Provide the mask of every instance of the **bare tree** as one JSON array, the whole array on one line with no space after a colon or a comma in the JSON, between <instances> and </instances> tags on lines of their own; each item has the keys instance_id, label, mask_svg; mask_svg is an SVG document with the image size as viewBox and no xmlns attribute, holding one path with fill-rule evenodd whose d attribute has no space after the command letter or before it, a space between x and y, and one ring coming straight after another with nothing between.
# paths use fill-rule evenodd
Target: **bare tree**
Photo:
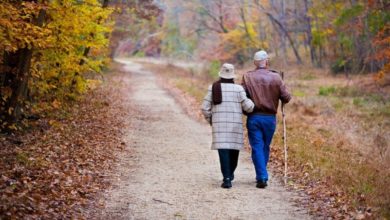
<instances>
[{"instance_id":1,"label":"bare tree","mask_svg":"<svg viewBox=\"0 0 390 220\"><path fill-rule=\"evenodd\" d=\"M205 28L214 32L221 33L228 33L228 30L226 26L226 19L228 19L229 15L226 5L223 0L207 1L201 0L200 5L198 10L201 17L200 19L201 23ZM205 19L205 17L209 18L210 19Z\"/></svg>"},{"instance_id":2,"label":"bare tree","mask_svg":"<svg viewBox=\"0 0 390 220\"><path fill-rule=\"evenodd\" d=\"M272 13L268 10L265 9L263 5L260 4L259 0L254 0L254 2L256 6L260 13L264 13L274 25L274 26L282 32L286 37L287 38L292 49L296 58L298 64L302 64L303 63L301 58L296 47L292 38L286 27L277 17L277 16ZM283 34L281 37L282 41L283 39Z\"/></svg>"}]
</instances>

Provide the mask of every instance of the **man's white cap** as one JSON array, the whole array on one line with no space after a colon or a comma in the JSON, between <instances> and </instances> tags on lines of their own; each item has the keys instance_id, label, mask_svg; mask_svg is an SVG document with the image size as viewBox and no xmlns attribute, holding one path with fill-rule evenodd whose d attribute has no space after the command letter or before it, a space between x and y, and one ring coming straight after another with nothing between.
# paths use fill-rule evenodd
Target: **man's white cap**
<instances>
[{"instance_id":1,"label":"man's white cap","mask_svg":"<svg viewBox=\"0 0 390 220\"><path fill-rule=\"evenodd\" d=\"M228 63L224 63L221 68L219 72L219 76L222 78L227 79L231 79L235 78L235 74L234 65Z\"/></svg>"},{"instance_id":2,"label":"man's white cap","mask_svg":"<svg viewBox=\"0 0 390 220\"><path fill-rule=\"evenodd\" d=\"M266 51L262 50L261 50L257 52L256 52L254 56L254 60L256 61L260 61L268 59L269 57Z\"/></svg>"}]
</instances>

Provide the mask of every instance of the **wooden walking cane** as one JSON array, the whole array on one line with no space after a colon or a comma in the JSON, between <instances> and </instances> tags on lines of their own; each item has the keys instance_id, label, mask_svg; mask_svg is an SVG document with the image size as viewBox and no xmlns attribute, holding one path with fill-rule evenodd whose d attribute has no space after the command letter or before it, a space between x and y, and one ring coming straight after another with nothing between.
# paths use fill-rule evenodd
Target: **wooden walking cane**
<instances>
[{"instance_id":1,"label":"wooden walking cane","mask_svg":"<svg viewBox=\"0 0 390 220\"><path fill-rule=\"evenodd\" d=\"M283 135L284 153L284 184L287 185L287 148L286 131L286 122L285 117L284 104L282 101L281 109L282 113L283 129ZM281 75L283 81L284 79L284 72L281 72Z\"/></svg>"}]
</instances>

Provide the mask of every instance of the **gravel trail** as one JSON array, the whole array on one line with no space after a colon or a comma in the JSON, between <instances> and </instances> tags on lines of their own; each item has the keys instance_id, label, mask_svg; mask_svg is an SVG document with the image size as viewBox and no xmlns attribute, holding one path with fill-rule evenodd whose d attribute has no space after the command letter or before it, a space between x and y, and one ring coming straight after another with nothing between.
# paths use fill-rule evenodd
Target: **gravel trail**
<instances>
[{"instance_id":1,"label":"gravel trail","mask_svg":"<svg viewBox=\"0 0 390 220\"><path fill-rule=\"evenodd\" d=\"M217 152L210 150L211 138L211 130L209 126L198 122L188 117L170 95L157 85L156 78L153 73L143 70L141 65L130 60L121 61L131 77L132 93L128 94L132 104L140 113L131 119L135 129L129 130L126 140L126 147L132 152L131 156L126 154L121 157L117 171L117 177L114 181L114 187L105 193L105 206L98 218L105 219L228 219L311 219L306 211L296 206L292 201L299 196L285 190L281 184L271 176L268 188L264 189L255 188L254 169L248 152L241 151L239 163L233 184L233 188L227 190L220 187L222 177L220 173Z\"/></svg>"}]
</instances>

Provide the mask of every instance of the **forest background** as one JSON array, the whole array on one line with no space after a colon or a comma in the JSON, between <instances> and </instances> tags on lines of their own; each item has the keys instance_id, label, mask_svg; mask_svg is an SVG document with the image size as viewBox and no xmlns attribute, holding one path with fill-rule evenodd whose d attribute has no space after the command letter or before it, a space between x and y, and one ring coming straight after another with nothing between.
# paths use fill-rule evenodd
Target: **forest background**
<instances>
[{"instance_id":1,"label":"forest background","mask_svg":"<svg viewBox=\"0 0 390 220\"><path fill-rule=\"evenodd\" d=\"M66 117L68 111L88 93L101 85L112 60L118 57L151 57L168 60L173 65L176 61L202 63L202 69L189 68L173 71L173 66L150 66L170 78L171 85L200 100L205 90L204 86L216 79L219 67L224 62L234 63L241 73L251 68L251 60L254 52L263 48L272 55L271 67L286 72L286 81L295 96L290 108L289 144L293 169L290 175L294 176L295 187L304 188L315 195L319 186L326 188L325 199L340 213L348 213L352 210L369 217L373 211L389 218L390 194L386 189L390 182L389 118L390 52L390 2L386 0L336 0L332 1L292 0L195 0L191 1L177 0L156 1L76 0L49 1L41 0L24 1L0 0L0 126L5 139L21 132L30 132L37 120L61 112L61 117ZM22 163L24 167L32 165L24 161L25 153L13 152L14 159L2 157L9 166ZM274 154L281 156L281 148L275 147ZM49 126L56 126L57 120L48 120ZM3 185L9 185L9 177L3 177ZM275 145L282 146L277 140Z\"/></svg>"}]
</instances>

